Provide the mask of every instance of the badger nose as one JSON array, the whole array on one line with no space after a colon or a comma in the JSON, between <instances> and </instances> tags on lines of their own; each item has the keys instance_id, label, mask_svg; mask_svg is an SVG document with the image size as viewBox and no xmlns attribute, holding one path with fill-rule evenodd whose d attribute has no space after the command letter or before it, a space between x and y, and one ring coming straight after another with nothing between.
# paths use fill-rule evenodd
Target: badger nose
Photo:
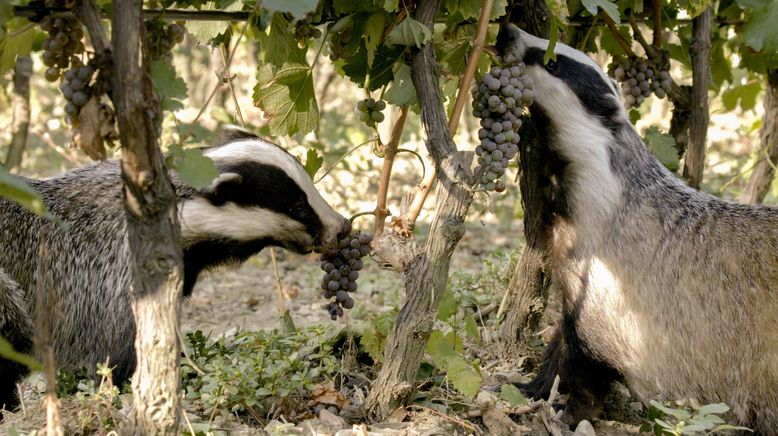
<instances>
[{"instance_id":1,"label":"badger nose","mask_svg":"<svg viewBox=\"0 0 778 436\"><path fill-rule=\"evenodd\" d=\"M496 40L495 48L500 56L505 55L507 50L514 46L520 37L520 31L514 24L507 24L501 25Z\"/></svg>"},{"instance_id":2,"label":"badger nose","mask_svg":"<svg viewBox=\"0 0 778 436\"><path fill-rule=\"evenodd\" d=\"M338 239L341 239L350 234L352 230L352 225L350 220L344 218L341 228L340 232L337 235Z\"/></svg>"}]
</instances>

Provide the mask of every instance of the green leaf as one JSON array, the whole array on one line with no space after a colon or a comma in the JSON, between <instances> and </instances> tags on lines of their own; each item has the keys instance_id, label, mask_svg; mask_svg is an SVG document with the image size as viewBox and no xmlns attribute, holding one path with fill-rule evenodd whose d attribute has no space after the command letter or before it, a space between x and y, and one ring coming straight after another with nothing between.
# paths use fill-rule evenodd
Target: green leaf
<instances>
[{"instance_id":1,"label":"green leaf","mask_svg":"<svg viewBox=\"0 0 778 436\"><path fill-rule=\"evenodd\" d=\"M692 19L702 13L705 9L711 6L712 2L711 0L689 0L685 8Z\"/></svg>"},{"instance_id":2,"label":"green leaf","mask_svg":"<svg viewBox=\"0 0 778 436\"><path fill-rule=\"evenodd\" d=\"M30 54L35 34L35 26L27 23L17 27L9 27L7 32L0 40L0 76L11 69L15 64L17 56L25 56Z\"/></svg>"},{"instance_id":3,"label":"green leaf","mask_svg":"<svg viewBox=\"0 0 778 436\"><path fill-rule=\"evenodd\" d=\"M610 29L603 29L600 40L600 47L613 56L622 56L626 54L623 49ZM628 27L626 26L618 26L617 29L620 35L631 45L632 43L632 37Z\"/></svg>"},{"instance_id":4,"label":"green leaf","mask_svg":"<svg viewBox=\"0 0 778 436\"><path fill-rule=\"evenodd\" d=\"M320 155L316 149L312 148L307 150L306 159L304 167L309 176L313 179L316 173L321 167L324 161L323 156Z\"/></svg>"},{"instance_id":5,"label":"green leaf","mask_svg":"<svg viewBox=\"0 0 778 436\"><path fill-rule=\"evenodd\" d=\"M292 334L297 332L298 330L293 320L291 312L289 310L285 310L283 315L282 326L282 331L286 334Z\"/></svg>"},{"instance_id":6,"label":"green leaf","mask_svg":"<svg viewBox=\"0 0 778 436\"><path fill-rule=\"evenodd\" d=\"M761 83L755 80L753 80L744 84L731 87L722 93L722 102L726 110L731 111L737 106L738 100L740 103L740 107L745 111L754 109L756 105L756 99L762 88Z\"/></svg>"},{"instance_id":7,"label":"green leaf","mask_svg":"<svg viewBox=\"0 0 778 436\"><path fill-rule=\"evenodd\" d=\"M256 106L263 110L272 136L285 135L292 135L298 132L304 134L318 129L319 115L310 67L304 64L292 63L283 65L279 70L274 72L270 65L262 65L258 68L257 77L258 82L254 89L253 99Z\"/></svg>"},{"instance_id":8,"label":"green leaf","mask_svg":"<svg viewBox=\"0 0 778 436\"><path fill-rule=\"evenodd\" d=\"M490 17L490 21L498 19L506 14L506 10L508 6L508 0L493 0L493 6L492 11Z\"/></svg>"},{"instance_id":9,"label":"green leaf","mask_svg":"<svg viewBox=\"0 0 778 436\"><path fill-rule=\"evenodd\" d=\"M333 8L337 16L348 14L355 12L360 12L373 11L375 8L373 0L332 0Z\"/></svg>"},{"instance_id":10,"label":"green leaf","mask_svg":"<svg viewBox=\"0 0 778 436\"><path fill-rule=\"evenodd\" d=\"M20 177L7 173L5 169L0 168L0 197L10 200L17 203L35 213L42 216L46 214L46 207L40 195L34 190Z\"/></svg>"},{"instance_id":11,"label":"green leaf","mask_svg":"<svg viewBox=\"0 0 778 436\"><path fill-rule=\"evenodd\" d=\"M480 15L480 11L483 5L483 0L446 0L445 5L450 14L454 14L459 13L464 20L477 19Z\"/></svg>"},{"instance_id":12,"label":"green leaf","mask_svg":"<svg viewBox=\"0 0 778 436\"><path fill-rule=\"evenodd\" d=\"M384 95L384 100L388 103L399 106L416 104L417 102L416 92L411 77L411 70L409 66L405 64L401 64L397 71L394 74L394 78Z\"/></svg>"},{"instance_id":13,"label":"green leaf","mask_svg":"<svg viewBox=\"0 0 778 436\"><path fill-rule=\"evenodd\" d=\"M513 407L521 406L527 404L528 401L517 387L511 384L503 384L501 387L500 398L506 401Z\"/></svg>"},{"instance_id":14,"label":"green leaf","mask_svg":"<svg viewBox=\"0 0 778 436\"><path fill-rule=\"evenodd\" d=\"M172 65L164 61L156 61L152 63L151 72L156 91L160 99L162 108L166 110L175 111L183 108L183 104L180 100L187 99L187 84L179 77L177 77L175 69Z\"/></svg>"},{"instance_id":15,"label":"green leaf","mask_svg":"<svg viewBox=\"0 0 778 436\"><path fill-rule=\"evenodd\" d=\"M668 407L663 405L655 400L651 400L650 404L665 414L670 415L681 420L688 420L691 416L690 412L682 409L677 409Z\"/></svg>"},{"instance_id":16,"label":"green leaf","mask_svg":"<svg viewBox=\"0 0 778 436\"><path fill-rule=\"evenodd\" d=\"M444 40L436 49L436 53L438 53L441 64L443 64L447 72L456 76L462 76L466 67L468 55L471 47L471 39L467 37L464 38L450 39Z\"/></svg>"},{"instance_id":17,"label":"green leaf","mask_svg":"<svg viewBox=\"0 0 778 436\"><path fill-rule=\"evenodd\" d=\"M749 15L749 20L745 23L742 29L742 37L748 46L757 51L763 51L772 54L778 54L778 26L775 24L778 23L778 2L774 1L768 1L763 9L755 10Z\"/></svg>"},{"instance_id":18,"label":"green leaf","mask_svg":"<svg viewBox=\"0 0 778 436\"><path fill-rule=\"evenodd\" d=\"M476 322L472 315L466 315L464 319L465 323L465 333L473 339L476 343L480 343L481 338L479 330Z\"/></svg>"},{"instance_id":19,"label":"green leaf","mask_svg":"<svg viewBox=\"0 0 778 436\"><path fill-rule=\"evenodd\" d=\"M404 47L398 46L391 47L384 45L380 45L375 54L375 59L372 67L368 69L367 62L367 56L358 54L349 58L347 62L342 65L343 72L355 83L360 87L364 87L368 71L370 76L369 87L369 91L377 90L392 81L394 76L393 70L394 64L404 51Z\"/></svg>"},{"instance_id":20,"label":"green leaf","mask_svg":"<svg viewBox=\"0 0 778 436\"><path fill-rule=\"evenodd\" d=\"M209 186L219 174L217 167L211 159L203 155L202 150L195 148L191 148L185 149L179 144L170 145L169 154L166 160L168 167L176 171L176 172L183 182L196 189L203 189Z\"/></svg>"},{"instance_id":21,"label":"green leaf","mask_svg":"<svg viewBox=\"0 0 778 436\"><path fill-rule=\"evenodd\" d=\"M471 398L475 396L479 391L482 378L479 372L467 363L463 358L457 356L448 363L447 377L456 390L464 395Z\"/></svg>"},{"instance_id":22,"label":"green leaf","mask_svg":"<svg viewBox=\"0 0 778 436\"><path fill-rule=\"evenodd\" d=\"M386 38L385 43L389 45L414 46L420 48L432 39L432 33L430 29L420 22L410 17L407 17L389 33Z\"/></svg>"},{"instance_id":23,"label":"green leaf","mask_svg":"<svg viewBox=\"0 0 778 436\"><path fill-rule=\"evenodd\" d=\"M374 61L376 48L383 34L386 24L386 14L380 11L374 13L368 18L363 37L365 41L365 46L367 50L367 62L368 68L372 68L373 63Z\"/></svg>"},{"instance_id":24,"label":"green leaf","mask_svg":"<svg viewBox=\"0 0 778 436\"><path fill-rule=\"evenodd\" d=\"M267 10L271 13L278 12L288 12L295 18L299 19L303 17L307 14L316 10L318 2L318 0L262 0L261 7Z\"/></svg>"},{"instance_id":25,"label":"green leaf","mask_svg":"<svg viewBox=\"0 0 778 436\"><path fill-rule=\"evenodd\" d=\"M1 336L0 337L0 357L13 361L26 366L32 371L42 371L42 366L33 356L16 351L10 342Z\"/></svg>"},{"instance_id":26,"label":"green leaf","mask_svg":"<svg viewBox=\"0 0 778 436\"><path fill-rule=\"evenodd\" d=\"M673 137L667 134L660 132L657 127L653 126L646 129L644 141L651 152L662 164L672 171L677 171L679 167L680 163L675 141Z\"/></svg>"},{"instance_id":27,"label":"green leaf","mask_svg":"<svg viewBox=\"0 0 778 436\"><path fill-rule=\"evenodd\" d=\"M383 0L382 5L385 11L389 12L390 13L397 11L399 4L399 0Z\"/></svg>"},{"instance_id":28,"label":"green leaf","mask_svg":"<svg viewBox=\"0 0 778 436\"><path fill-rule=\"evenodd\" d=\"M710 54L711 58L711 67L712 85L719 89L724 82L733 82L733 74L729 60L724 53L724 47L726 40L722 39L718 39L712 45Z\"/></svg>"},{"instance_id":29,"label":"green leaf","mask_svg":"<svg viewBox=\"0 0 778 436\"><path fill-rule=\"evenodd\" d=\"M291 23L279 13L274 14L270 24L265 31L257 31L256 35L257 41L262 49L261 58L265 63L269 63L276 67L280 67L288 63L294 63L307 65L306 50L299 47L291 29Z\"/></svg>"},{"instance_id":30,"label":"green leaf","mask_svg":"<svg viewBox=\"0 0 778 436\"><path fill-rule=\"evenodd\" d=\"M608 0L581 0L582 4L588 12L592 15L597 15L598 11L598 8L600 8L617 24L621 24L619 11L617 5Z\"/></svg>"},{"instance_id":31,"label":"green leaf","mask_svg":"<svg viewBox=\"0 0 778 436\"><path fill-rule=\"evenodd\" d=\"M724 403L716 403L712 404L708 404L701 407L697 412L700 415L718 414L722 414L727 412L731 409Z\"/></svg>"},{"instance_id":32,"label":"green leaf","mask_svg":"<svg viewBox=\"0 0 778 436\"><path fill-rule=\"evenodd\" d=\"M194 20L187 22L186 27L188 32L199 42L203 44L208 44L217 40L226 33L230 25L229 21L198 21ZM199 9L209 11L239 11L242 7L242 2L238 1L225 7L219 7L211 2L204 7Z\"/></svg>"},{"instance_id":33,"label":"green leaf","mask_svg":"<svg viewBox=\"0 0 778 436\"><path fill-rule=\"evenodd\" d=\"M455 296L451 290L447 289L442 296L438 306L437 315L438 320L445 321L455 314L458 308L458 302Z\"/></svg>"},{"instance_id":34,"label":"green leaf","mask_svg":"<svg viewBox=\"0 0 778 436\"><path fill-rule=\"evenodd\" d=\"M629 112L629 118L630 122L634 125L639 121L642 115L641 114L638 108L631 108Z\"/></svg>"},{"instance_id":35,"label":"green leaf","mask_svg":"<svg viewBox=\"0 0 778 436\"><path fill-rule=\"evenodd\" d=\"M10 2L4 1L0 3L0 38L5 34L5 29L6 25L10 20L14 18L14 10L13 6Z\"/></svg>"}]
</instances>

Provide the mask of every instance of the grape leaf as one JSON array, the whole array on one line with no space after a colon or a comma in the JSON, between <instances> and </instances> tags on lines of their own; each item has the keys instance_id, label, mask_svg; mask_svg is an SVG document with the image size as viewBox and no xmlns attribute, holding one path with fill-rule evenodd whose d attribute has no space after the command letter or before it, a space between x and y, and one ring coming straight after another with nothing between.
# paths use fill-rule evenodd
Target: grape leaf
<instances>
[{"instance_id":1,"label":"grape leaf","mask_svg":"<svg viewBox=\"0 0 778 436\"><path fill-rule=\"evenodd\" d=\"M368 71L370 76L369 89L370 91L378 89L392 81L394 77L393 69L395 61L402 55L404 48L400 46L396 46L390 47L382 44L376 51L373 66L368 70L367 61L367 56L359 54L351 57L343 64L342 69L345 74L355 83L361 87L365 87L365 82Z\"/></svg>"},{"instance_id":2,"label":"grape leaf","mask_svg":"<svg viewBox=\"0 0 778 436\"><path fill-rule=\"evenodd\" d=\"M625 52L610 29L603 29L600 40L600 47L613 56L624 56ZM632 45L632 37L628 27L626 26L618 26L617 28L620 35L626 40L628 44Z\"/></svg>"},{"instance_id":3,"label":"grape leaf","mask_svg":"<svg viewBox=\"0 0 778 436\"><path fill-rule=\"evenodd\" d=\"M284 64L277 72L269 65L262 65L258 68L257 77L258 82L254 89L253 99L256 106L263 110L265 117L268 121L271 135L292 135L298 132L304 134L318 129L319 115L310 67L304 64L294 63Z\"/></svg>"},{"instance_id":4,"label":"grape leaf","mask_svg":"<svg viewBox=\"0 0 778 436\"><path fill-rule=\"evenodd\" d=\"M441 298L440 302L438 306L437 315L437 319L445 321L455 314L458 308L458 303L453 293L448 288Z\"/></svg>"},{"instance_id":5,"label":"grape leaf","mask_svg":"<svg viewBox=\"0 0 778 436\"><path fill-rule=\"evenodd\" d=\"M466 315L464 319L465 323L465 331L476 343L480 343L481 339L479 330L476 322L472 315Z\"/></svg>"},{"instance_id":6,"label":"grape leaf","mask_svg":"<svg viewBox=\"0 0 778 436\"><path fill-rule=\"evenodd\" d=\"M372 0L332 0L333 8L337 16L348 14L355 12L360 12L373 11L375 8L374 4Z\"/></svg>"},{"instance_id":7,"label":"grape leaf","mask_svg":"<svg viewBox=\"0 0 778 436\"><path fill-rule=\"evenodd\" d=\"M436 49L436 53L438 53L441 64L443 64L447 72L459 77L463 74L466 67L468 55L471 47L470 38L458 38L456 39L445 39Z\"/></svg>"},{"instance_id":8,"label":"grape leaf","mask_svg":"<svg viewBox=\"0 0 778 436\"><path fill-rule=\"evenodd\" d=\"M416 92L411 77L411 70L409 66L403 63L394 74L394 79L384 95L384 98L387 103L393 104L399 106L416 104L417 102Z\"/></svg>"},{"instance_id":9,"label":"grape leaf","mask_svg":"<svg viewBox=\"0 0 778 436\"><path fill-rule=\"evenodd\" d=\"M656 126L651 126L645 132L644 141L651 152L662 164L672 171L677 171L680 163L675 141L670 135L660 132Z\"/></svg>"},{"instance_id":10,"label":"grape leaf","mask_svg":"<svg viewBox=\"0 0 778 436\"><path fill-rule=\"evenodd\" d=\"M391 13L397 11L399 4L399 0L384 0L382 3L382 8L383 6L384 10Z\"/></svg>"},{"instance_id":11,"label":"grape leaf","mask_svg":"<svg viewBox=\"0 0 778 436\"><path fill-rule=\"evenodd\" d=\"M492 11L490 17L490 21L501 17L506 14L506 10L508 6L508 0L493 0L493 6Z\"/></svg>"},{"instance_id":12,"label":"grape leaf","mask_svg":"<svg viewBox=\"0 0 778 436\"><path fill-rule=\"evenodd\" d=\"M368 19L366 23L366 26L363 37L365 42L368 69L372 67L374 61L376 48L383 34L386 24L386 14L380 11L379 11L372 14Z\"/></svg>"},{"instance_id":13,"label":"grape leaf","mask_svg":"<svg viewBox=\"0 0 778 436\"><path fill-rule=\"evenodd\" d=\"M277 12L288 12L295 18L300 19L310 12L315 11L319 0L262 0L261 7L272 13Z\"/></svg>"},{"instance_id":14,"label":"grape leaf","mask_svg":"<svg viewBox=\"0 0 778 436\"><path fill-rule=\"evenodd\" d=\"M219 174L217 167L211 159L203 155L202 150L195 148L190 148L186 149L182 148L180 144L172 144L169 149L169 153L166 159L167 166L175 171L184 183L196 189L203 189L209 186Z\"/></svg>"},{"instance_id":15,"label":"grape leaf","mask_svg":"<svg viewBox=\"0 0 778 436\"><path fill-rule=\"evenodd\" d=\"M762 87L758 80L753 80L744 84L731 87L723 92L721 95L723 104L726 110L732 111L740 101L740 107L745 111L754 109L756 105L756 99Z\"/></svg>"},{"instance_id":16,"label":"grape leaf","mask_svg":"<svg viewBox=\"0 0 778 436\"><path fill-rule=\"evenodd\" d=\"M25 56L30 54L35 34L35 26L28 23L18 27L13 27L9 26L7 33L0 39L0 76L14 67L17 56Z\"/></svg>"},{"instance_id":17,"label":"grape leaf","mask_svg":"<svg viewBox=\"0 0 778 436\"><path fill-rule=\"evenodd\" d=\"M324 161L323 157L319 154L317 150L313 148L307 149L306 159L304 167L309 176L313 179L316 173L321 167Z\"/></svg>"},{"instance_id":18,"label":"grape leaf","mask_svg":"<svg viewBox=\"0 0 778 436\"><path fill-rule=\"evenodd\" d=\"M28 354L22 353L14 349L11 343L0 335L0 357L26 366L33 371L42 371L42 365L32 356Z\"/></svg>"},{"instance_id":19,"label":"grape leaf","mask_svg":"<svg viewBox=\"0 0 778 436\"><path fill-rule=\"evenodd\" d=\"M589 13L593 15L597 15L598 11L598 7L602 9L615 23L621 24L619 11L617 5L612 2L608 0L581 0L582 4Z\"/></svg>"},{"instance_id":20,"label":"grape leaf","mask_svg":"<svg viewBox=\"0 0 778 436\"><path fill-rule=\"evenodd\" d=\"M455 388L464 395L471 398L475 396L479 391L482 378L480 373L472 366L467 363L462 357L457 356L447 363L447 378Z\"/></svg>"},{"instance_id":21,"label":"grape leaf","mask_svg":"<svg viewBox=\"0 0 778 436\"><path fill-rule=\"evenodd\" d=\"M753 11L750 15L749 19L744 25L742 31L742 37L748 46L757 51L763 51L772 54L778 54L778 26L775 24L778 23L778 2L774 1L769 1L763 8Z\"/></svg>"},{"instance_id":22,"label":"grape leaf","mask_svg":"<svg viewBox=\"0 0 778 436\"><path fill-rule=\"evenodd\" d=\"M511 384L503 384L501 387L500 398L508 402L512 407L516 407L524 405L528 403L527 400L521 392L517 387Z\"/></svg>"},{"instance_id":23,"label":"grape leaf","mask_svg":"<svg viewBox=\"0 0 778 436\"><path fill-rule=\"evenodd\" d=\"M207 44L212 42L217 43L229 28L230 24L228 21L198 21L194 20L187 22L186 27L188 32L200 43ZM238 11L242 8L242 2L238 1L225 7L219 7L211 3L206 5L206 7L197 9L205 10Z\"/></svg>"},{"instance_id":24,"label":"grape leaf","mask_svg":"<svg viewBox=\"0 0 778 436\"><path fill-rule=\"evenodd\" d=\"M688 1L685 7L690 17L693 18L697 16L703 12L707 8L712 4L712 0L688 0Z\"/></svg>"},{"instance_id":25,"label":"grape leaf","mask_svg":"<svg viewBox=\"0 0 778 436\"><path fill-rule=\"evenodd\" d=\"M388 45L414 46L420 48L432 39L432 33L430 29L420 22L410 17L406 17L399 25L395 26L393 30L387 36L385 42Z\"/></svg>"},{"instance_id":26,"label":"grape leaf","mask_svg":"<svg viewBox=\"0 0 778 436\"><path fill-rule=\"evenodd\" d=\"M547 4L549 8L550 17L552 21L549 30L549 43L545 54L544 55L544 62L547 63L549 59L556 59L554 48L559 36L560 32L566 28L567 24L567 18L569 14L565 0L548 0Z\"/></svg>"},{"instance_id":27,"label":"grape leaf","mask_svg":"<svg viewBox=\"0 0 778 436\"><path fill-rule=\"evenodd\" d=\"M712 86L715 88L720 88L725 81L732 83L733 81L733 74L729 60L724 53L724 46L727 41L723 39L717 39L712 45L710 55L711 60L710 64L711 66Z\"/></svg>"},{"instance_id":28,"label":"grape leaf","mask_svg":"<svg viewBox=\"0 0 778 436\"><path fill-rule=\"evenodd\" d=\"M478 18L483 4L483 0L446 0L445 5L451 15L458 13L466 20Z\"/></svg>"},{"instance_id":29,"label":"grape leaf","mask_svg":"<svg viewBox=\"0 0 778 436\"><path fill-rule=\"evenodd\" d=\"M306 50L299 47L290 28L290 22L279 13L274 14L270 24L265 31L258 31L256 35L259 44L262 50L261 57L264 62L279 67L287 63L307 64L306 55Z\"/></svg>"},{"instance_id":30,"label":"grape leaf","mask_svg":"<svg viewBox=\"0 0 778 436\"><path fill-rule=\"evenodd\" d=\"M14 12L13 5L6 1L2 1L4 2L0 2L0 38L5 34L5 29L7 22L14 18Z\"/></svg>"},{"instance_id":31,"label":"grape leaf","mask_svg":"<svg viewBox=\"0 0 778 436\"><path fill-rule=\"evenodd\" d=\"M5 198L17 203L31 211L39 215L46 215L46 207L40 195L34 190L20 177L8 173L2 168L0 168L0 197Z\"/></svg>"},{"instance_id":32,"label":"grape leaf","mask_svg":"<svg viewBox=\"0 0 778 436\"><path fill-rule=\"evenodd\" d=\"M152 78L157 94L160 99L160 103L163 109L172 111L176 111L183 108L183 104L180 100L186 99L187 95L187 85L181 78L177 76L174 67L166 61L154 61L151 67Z\"/></svg>"}]
</instances>

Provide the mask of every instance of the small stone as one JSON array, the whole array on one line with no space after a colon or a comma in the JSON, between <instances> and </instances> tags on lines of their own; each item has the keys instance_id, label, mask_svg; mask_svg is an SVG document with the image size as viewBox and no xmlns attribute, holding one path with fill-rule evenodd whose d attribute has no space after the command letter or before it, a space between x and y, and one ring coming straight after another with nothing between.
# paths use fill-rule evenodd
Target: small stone
<instances>
[{"instance_id":1,"label":"small stone","mask_svg":"<svg viewBox=\"0 0 778 436\"><path fill-rule=\"evenodd\" d=\"M639 413L642 413L643 409L643 404L640 402L630 402L629 405L630 408L635 411Z\"/></svg>"},{"instance_id":2,"label":"small stone","mask_svg":"<svg viewBox=\"0 0 778 436\"><path fill-rule=\"evenodd\" d=\"M572 436L596 436L596 433L591 423L586 420L581 420L577 426Z\"/></svg>"},{"instance_id":3,"label":"small stone","mask_svg":"<svg viewBox=\"0 0 778 436\"><path fill-rule=\"evenodd\" d=\"M327 409L323 409L319 411L318 416L320 420L329 425L337 430L348 428L348 423L343 418L332 412Z\"/></svg>"}]
</instances>

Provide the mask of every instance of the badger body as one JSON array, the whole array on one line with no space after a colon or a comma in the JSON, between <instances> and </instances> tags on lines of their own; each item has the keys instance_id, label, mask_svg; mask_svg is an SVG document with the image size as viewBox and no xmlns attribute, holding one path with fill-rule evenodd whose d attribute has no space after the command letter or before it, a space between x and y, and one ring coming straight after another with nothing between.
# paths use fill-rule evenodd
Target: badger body
<instances>
[{"instance_id":1,"label":"badger body","mask_svg":"<svg viewBox=\"0 0 778 436\"><path fill-rule=\"evenodd\" d=\"M602 399L612 381L621 379L642 400L694 398L701 403L727 402L736 420L764 434L778 434L778 208L734 204L688 187L651 155L627 118L614 83L586 55L559 43L555 49L557 61L545 66L542 59L548 42L530 35L511 25L501 28L496 48L504 55L511 54L526 63L535 91L534 119L539 122L541 134L548 135L549 153L559 162L547 177L555 183L547 200L553 211L545 238L552 275L563 294L562 322L546 352L544 364L536 378L523 388L534 397L546 396L556 375L560 375L562 389L570 393L565 419L569 422L595 417L601 411Z\"/></svg>"},{"instance_id":2,"label":"badger body","mask_svg":"<svg viewBox=\"0 0 778 436\"><path fill-rule=\"evenodd\" d=\"M121 383L131 376L135 366L134 340L135 324L130 304L131 260L127 236L119 162L106 161L44 180L26 180L43 199L50 213L63 222L64 226L33 214L15 203L0 199L0 335L8 339L19 351L30 352L37 302L45 301L45 316L51 316L53 328L52 342L58 366L95 368L96 364L107 361L113 368L114 381ZM175 175L171 177L177 193L184 261L184 295L190 294L201 272L218 265L241 262L268 245L281 246L297 252L310 252L314 246L330 245L349 228L348 223L325 202L300 164L282 149L245 132L232 130L225 143L206 152L216 164L221 173L209 188L199 191L182 183ZM17 365L0 358L0 405L14 405L15 383L25 372ZM44 257L39 256L41 243L45 248Z\"/></svg>"}]
</instances>

